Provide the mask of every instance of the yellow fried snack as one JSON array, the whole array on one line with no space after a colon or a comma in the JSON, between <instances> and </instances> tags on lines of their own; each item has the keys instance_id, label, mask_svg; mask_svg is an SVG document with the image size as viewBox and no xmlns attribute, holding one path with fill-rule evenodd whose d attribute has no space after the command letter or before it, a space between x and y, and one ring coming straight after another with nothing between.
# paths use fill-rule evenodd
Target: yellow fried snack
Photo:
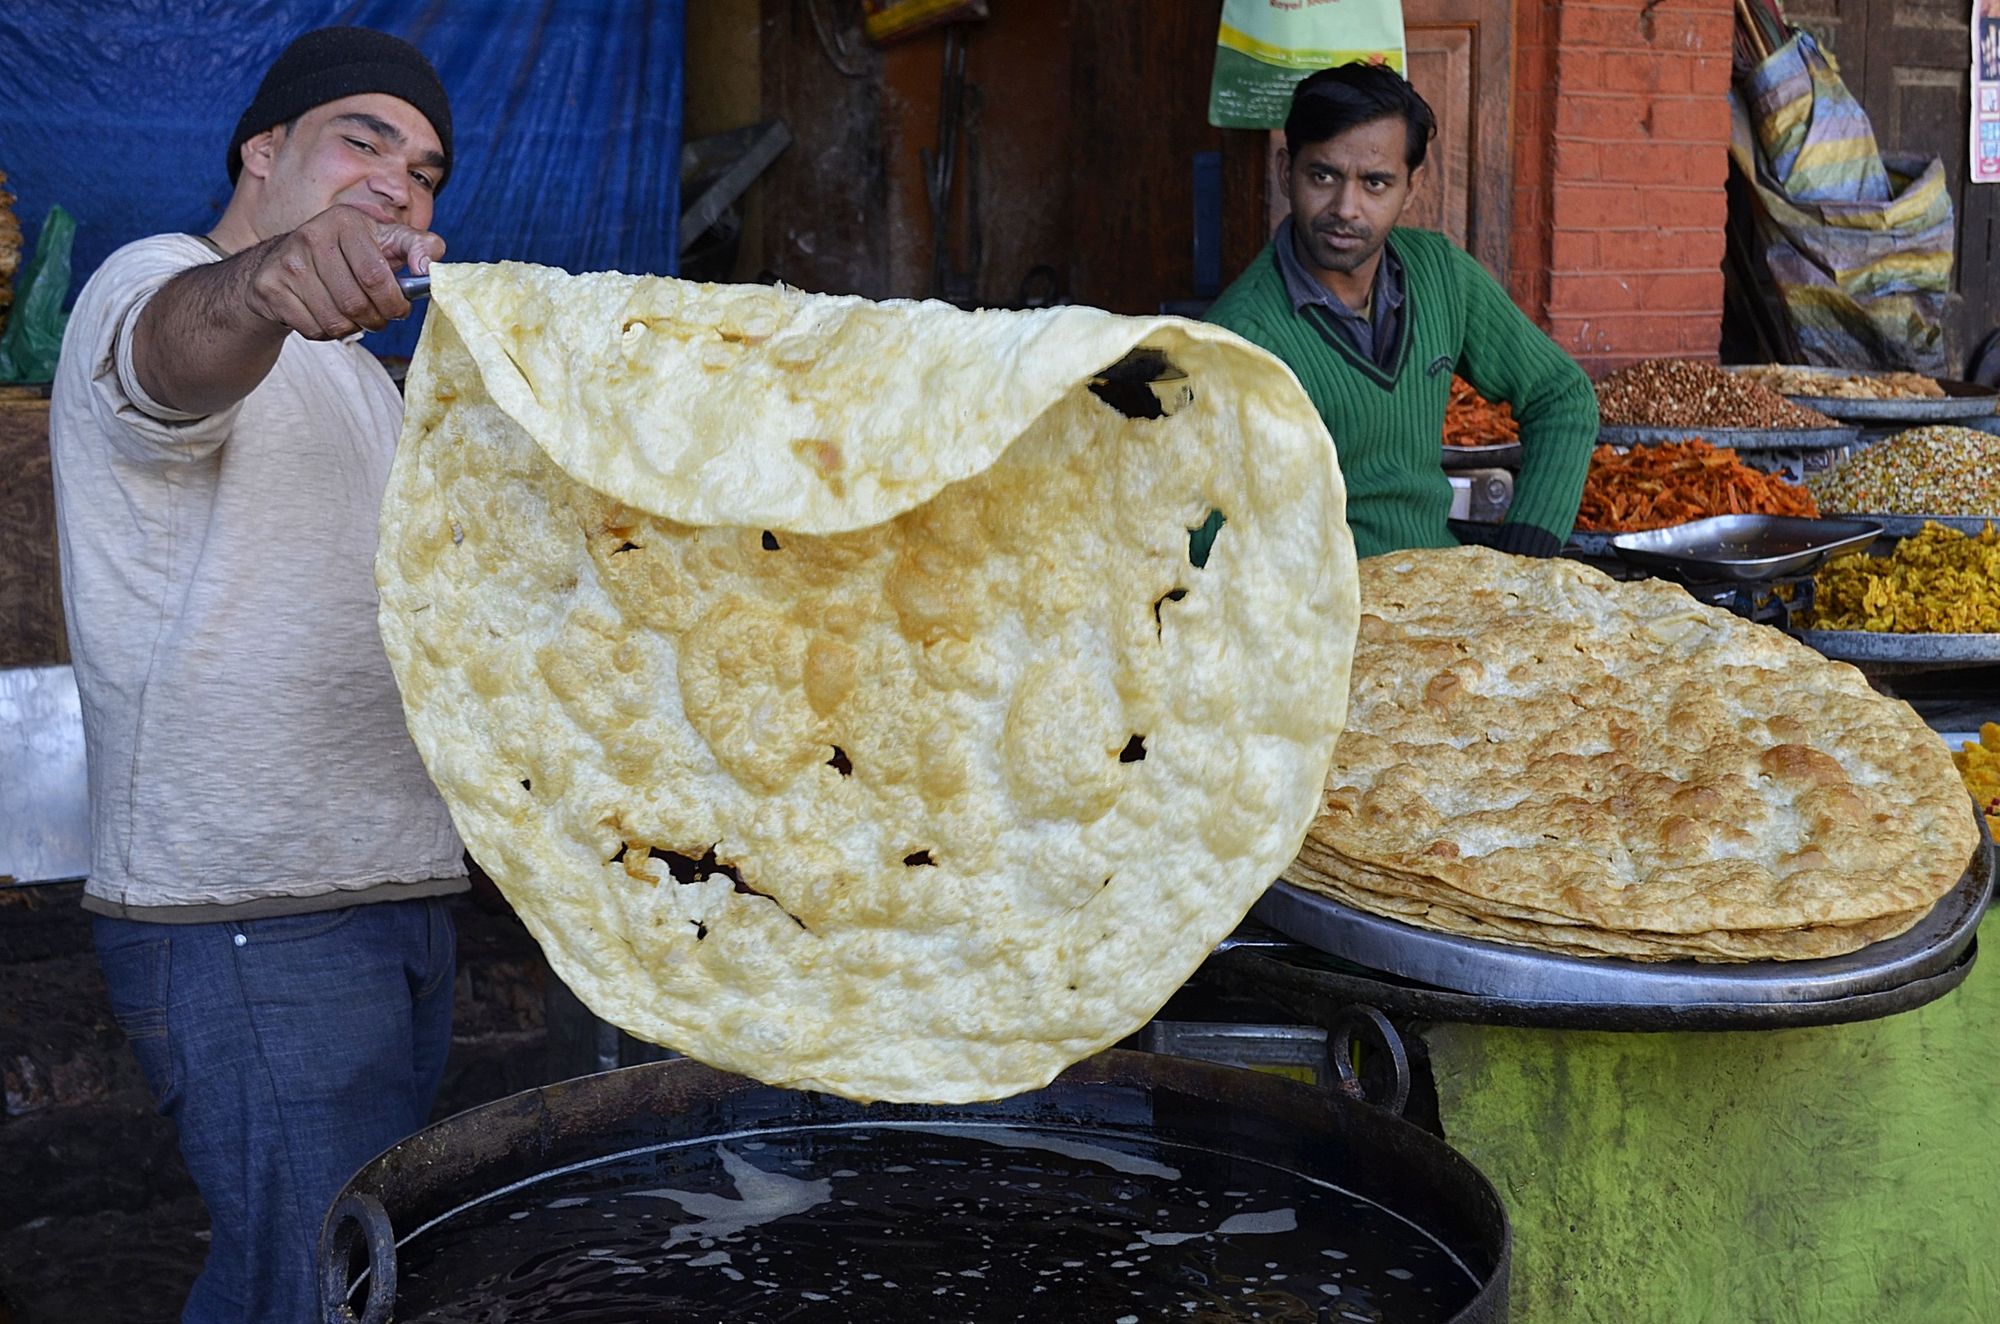
<instances>
[{"instance_id":1,"label":"yellow fried snack","mask_svg":"<svg viewBox=\"0 0 2000 1324\"><path fill-rule=\"evenodd\" d=\"M1962 749L1953 754L1954 762L1965 784L1982 809L1991 832L2000 836L2000 724L1984 723L1980 729L1978 741L1965 743Z\"/></svg>"},{"instance_id":2,"label":"yellow fried snack","mask_svg":"<svg viewBox=\"0 0 2000 1324\"><path fill-rule=\"evenodd\" d=\"M1906 633L1984 633L2000 631L2000 536L1990 524L1976 538L1934 523L1926 523L1917 536L1900 541L1889 556L1853 554L1833 559L1818 572L1810 624L1814 629Z\"/></svg>"},{"instance_id":3,"label":"yellow fried snack","mask_svg":"<svg viewBox=\"0 0 2000 1324\"><path fill-rule=\"evenodd\" d=\"M1906 704L1876 694L1858 671L1658 581L1620 582L1574 562L1530 560L1472 547L1377 556L1361 563L1362 615L1349 716L1329 777L1324 809L1286 877L1360 906L1435 928L1576 954L1728 961L1828 957L1907 930L1960 878L1977 841L1976 826L1943 744Z\"/></svg>"},{"instance_id":4,"label":"yellow fried snack","mask_svg":"<svg viewBox=\"0 0 2000 1324\"><path fill-rule=\"evenodd\" d=\"M1281 362L1218 327L1071 308L1004 314L605 274L582 276L512 265L438 267L380 534L381 627L418 746L472 851L513 903L561 976L596 1013L641 1037L765 1081L872 1099L960 1101L1025 1091L1142 1025L1294 855L1316 806L1344 709L1358 597L1342 487L1324 425ZM1091 388L1093 376L1142 345L1186 377L1129 416ZM1214 511L1225 520L1208 550L1190 542Z\"/></svg>"}]
</instances>

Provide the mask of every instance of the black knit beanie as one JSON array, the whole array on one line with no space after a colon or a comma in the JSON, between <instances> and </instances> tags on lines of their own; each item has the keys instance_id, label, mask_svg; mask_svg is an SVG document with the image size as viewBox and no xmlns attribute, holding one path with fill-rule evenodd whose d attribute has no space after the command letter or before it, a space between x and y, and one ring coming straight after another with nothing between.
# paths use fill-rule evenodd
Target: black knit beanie
<instances>
[{"instance_id":1,"label":"black knit beanie","mask_svg":"<svg viewBox=\"0 0 2000 1324\"><path fill-rule=\"evenodd\" d=\"M307 32L288 45L266 73L252 102L239 121L228 145L227 172L233 185L241 171L240 146L250 138L330 101L366 93L388 94L408 102L427 118L439 139L449 172L452 153L452 127L447 95L432 65L414 46L392 35L360 27L330 27Z\"/></svg>"}]
</instances>

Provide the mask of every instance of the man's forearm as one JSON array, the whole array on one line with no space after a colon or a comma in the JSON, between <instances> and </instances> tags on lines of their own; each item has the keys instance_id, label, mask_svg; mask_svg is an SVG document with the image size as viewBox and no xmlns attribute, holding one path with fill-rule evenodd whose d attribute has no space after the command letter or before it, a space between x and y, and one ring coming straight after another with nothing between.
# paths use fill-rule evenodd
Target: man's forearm
<instances>
[{"instance_id":1,"label":"man's forearm","mask_svg":"<svg viewBox=\"0 0 2000 1324\"><path fill-rule=\"evenodd\" d=\"M290 328L251 312L248 302L250 280L269 242L220 261L195 267L173 278L152 298L134 325L133 362L140 387L157 403L190 415L213 414L240 401L259 385L275 363Z\"/></svg>"}]
</instances>

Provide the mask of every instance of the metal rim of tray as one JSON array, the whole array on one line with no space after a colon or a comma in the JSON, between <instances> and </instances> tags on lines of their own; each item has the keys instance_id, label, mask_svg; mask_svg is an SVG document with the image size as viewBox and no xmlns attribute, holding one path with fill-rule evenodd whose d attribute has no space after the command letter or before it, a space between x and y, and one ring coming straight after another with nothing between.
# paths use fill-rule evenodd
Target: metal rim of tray
<instances>
[{"instance_id":1,"label":"metal rim of tray","mask_svg":"<svg viewBox=\"0 0 2000 1324\"><path fill-rule=\"evenodd\" d=\"M1445 469L1459 469L1489 467L1505 467L1521 460L1522 448L1519 442L1470 447L1442 445L1442 464Z\"/></svg>"},{"instance_id":2,"label":"metal rim of tray","mask_svg":"<svg viewBox=\"0 0 2000 1324\"><path fill-rule=\"evenodd\" d=\"M1903 633L1819 630L1807 629L1799 634L1801 641L1831 659L1854 662L1961 664L2000 662L2000 633Z\"/></svg>"},{"instance_id":3,"label":"metal rim of tray","mask_svg":"<svg viewBox=\"0 0 2000 1324\"><path fill-rule=\"evenodd\" d=\"M1716 964L1682 961L1653 963L1571 956L1438 932L1368 913L1288 883L1276 883L1251 910L1252 917L1298 942L1356 964L1451 993L1501 999L1514 1004L1625 1013L1697 1008L1716 1021L1737 1017L1745 1024L1785 1024L1784 1008L1824 1013L1829 1004L1886 993L1945 975L1966 955L1995 886L1995 848L1970 799L1980 840L1960 881L1910 931L1842 956L1805 961Z\"/></svg>"},{"instance_id":4,"label":"metal rim of tray","mask_svg":"<svg viewBox=\"0 0 2000 1324\"><path fill-rule=\"evenodd\" d=\"M1624 447L1665 444L1699 439L1719 448L1726 447L1739 451L1836 449L1856 444L1860 438L1859 430L1851 425L1826 428L1772 429L1684 427L1668 428L1621 425L1602 425L1599 430L1599 443Z\"/></svg>"},{"instance_id":5,"label":"metal rim of tray","mask_svg":"<svg viewBox=\"0 0 2000 1324\"><path fill-rule=\"evenodd\" d=\"M1827 518L1858 520L1881 525L1881 536L1888 538L1912 537L1918 534L1926 523L1936 523L1969 535L1978 535L1990 524L2000 528L2000 514L1990 515L1855 514L1824 512Z\"/></svg>"},{"instance_id":6,"label":"metal rim of tray","mask_svg":"<svg viewBox=\"0 0 2000 1324\"><path fill-rule=\"evenodd\" d=\"M1786 394L1786 400L1841 420L1864 422L1941 422L1994 415L2000 403L2000 392L1981 384L1946 378L1933 378L1946 393L1941 397L1893 398L1864 398ZM1780 365L1811 376L1876 378L1884 373L1808 365Z\"/></svg>"},{"instance_id":7,"label":"metal rim of tray","mask_svg":"<svg viewBox=\"0 0 2000 1324\"><path fill-rule=\"evenodd\" d=\"M1861 423L1946 423L1995 415L1998 397L1990 393L1983 396L1885 400L1800 396L1786 396L1787 400L1840 420Z\"/></svg>"},{"instance_id":8,"label":"metal rim of tray","mask_svg":"<svg viewBox=\"0 0 2000 1324\"><path fill-rule=\"evenodd\" d=\"M1826 1000L1780 1004L1689 1004L1646 1007L1521 999L1459 993L1406 982L1387 975L1330 968L1309 963L1319 955L1293 942L1277 946L1249 941L1212 959L1207 974L1253 995L1276 999L1308 1016L1326 1017L1357 1003L1406 1020L1525 1028L1615 1031L1732 1031L1803 1028L1873 1020L1919 1008L1961 985L1978 957L1976 936L1954 963L1938 973L1883 991Z\"/></svg>"}]
</instances>

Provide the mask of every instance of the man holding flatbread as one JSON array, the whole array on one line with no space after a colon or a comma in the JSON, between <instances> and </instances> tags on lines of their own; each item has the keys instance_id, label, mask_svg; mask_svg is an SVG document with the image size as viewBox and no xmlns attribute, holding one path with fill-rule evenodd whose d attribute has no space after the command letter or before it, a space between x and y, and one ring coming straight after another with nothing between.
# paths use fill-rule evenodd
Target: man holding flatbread
<instances>
[{"instance_id":1,"label":"man holding flatbread","mask_svg":"<svg viewBox=\"0 0 2000 1324\"><path fill-rule=\"evenodd\" d=\"M1328 425L1348 488L1348 517L1360 556L1474 540L1511 553L1553 556L1572 529L1598 427L1594 391L1581 369L1524 316L1481 265L1440 234L1396 226L1420 181L1435 122L1431 109L1408 82L1383 66L1352 64L1311 74L1295 88L1280 162L1292 211L1271 242L1211 308L1207 317L1271 351L1291 367ZM1522 464L1507 520L1498 526L1447 521L1452 493L1439 454L1453 372L1463 375L1487 398L1509 403L1521 426Z\"/></svg>"},{"instance_id":2,"label":"man holding flatbread","mask_svg":"<svg viewBox=\"0 0 2000 1324\"><path fill-rule=\"evenodd\" d=\"M456 938L442 898L466 888L461 843L413 748L376 626L376 518L401 423L398 392L357 336L409 312L394 269L424 271L445 245L426 228L451 164L451 121L444 87L418 50L382 32L333 27L300 36L272 64L227 146L231 201L207 235L161 234L120 248L86 284L69 323L53 392L51 427L68 628L85 721L94 849L85 901L113 1006L209 1209L210 1254L183 1311L187 1322L317 1319L313 1253L323 1212L353 1169L427 1120L449 1043Z\"/></svg>"}]
</instances>

